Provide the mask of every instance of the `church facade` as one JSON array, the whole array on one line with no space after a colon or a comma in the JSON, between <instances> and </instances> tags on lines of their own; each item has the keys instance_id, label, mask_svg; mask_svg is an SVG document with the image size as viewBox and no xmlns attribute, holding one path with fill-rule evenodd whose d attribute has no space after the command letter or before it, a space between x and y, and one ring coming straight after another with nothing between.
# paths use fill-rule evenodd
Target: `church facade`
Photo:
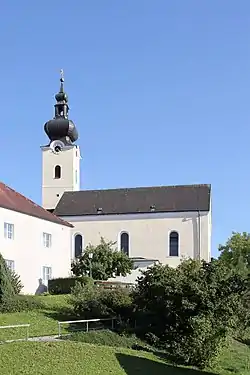
<instances>
[{"instance_id":1,"label":"church facade","mask_svg":"<svg viewBox=\"0 0 250 375\"><path fill-rule=\"evenodd\" d=\"M67 221L73 225L72 234L72 258L78 256L89 243L97 245L102 237L107 240L116 242L118 251L123 251L136 262L148 264L156 261L173 266L177 266L183 258L203 259L209 261L211 257L211 185L166 186L97 190L80 190L80 150L76 143L78 135L75 124L68 118L68 99L63 86L63 78L61 78L61 85L60 92L56 95L55 118L45 124L45 130L49 138L49 145L42 147L43 172L42 185L43 207L49 210L59 217Z\"/></svg>"},{"instance_id":2,"label":"church facade","mask_svg":"<svg viewBox=\"0 0 250 375\"><path fill-rule=\"evenodd\" d=\"M68 117L69 108L67 95L64 90L64 78L61 77L60 91L56 94L55 116L45 124L44 129L48 137L48 144L41 146L42 158L42 208L3 184L0 188L0 220L2 220L2 240L1 252L10 268L19 273L24 286L24 293L37 293L45 288L49 278L70 276L71 261L79 256L88 244L98 245L102 236L105 240L116 242L118 251L124 251L134 262L134 269L131 274L117 280L134 283L141 270L157 262L175 267L185 258L211 260L211 235L212 231L211 212L211 186L206 184L177 186L161 186L96 190L80 190L80 149L77 144L78 134L75 124ZM34 228L30 236L30 227Z\"/></svg>"}]
</instances>

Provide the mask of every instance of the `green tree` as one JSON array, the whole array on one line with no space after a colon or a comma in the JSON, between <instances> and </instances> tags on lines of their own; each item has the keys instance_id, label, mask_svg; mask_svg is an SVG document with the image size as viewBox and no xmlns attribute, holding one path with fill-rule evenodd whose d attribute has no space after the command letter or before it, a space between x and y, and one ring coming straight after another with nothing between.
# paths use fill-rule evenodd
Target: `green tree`
<instances>
[{"instance_id":1,"label":"green tree","mask_svg":"<svg viewBox=\"0 0 250 375\"><path fill-rule=\"evenodd\" d=\"M4 259L0 253L0 303L6 302L7 301L12 298L15 294L15 291L13 287L11 275L6 265L6 263Z\"/></svg>"},{"instance_id":2,"label":"green tree","mask_svg":"<svg viewBox=\"0 0 250 375\"><path fill-rule=\"evenodd\" d=\"M219 261L215 260L210 263L188 260L183 262L175 269L168 266L156 265L144 272L143 276L139 279L137 288L135 292L135 302L138 312L147 319L143 322L147 336L151 338L153 342L167 350L174 361L203 368L212 363L225 341L228 334L237 326L241 303L241 297L246 288L245 278L238 274L229 274L227 269Z\"/></svg>"},{"instance_id":3,"label":"green tree","mask_svg":"<svg viewBox=\"0 0 250 375\"><path fill-rule=\"evenodd\" d=\"M241 318L239 326L239 330L238 335L241 337L245 330L250 324L250 234L246 232L241 233L237 233L233 232L231 237L227 241L224 245L220 245L219 248L220 253L219 260L223 265L223 266L227 267L229 273L235 272L238 273L247 279L247 283L248 287L242 298L241 314Z\"/></svg>"},{"instance_id":4,"label":"green tree","mask_svg":"<svg viewBox=\"0 0 250 375\"><path fill-rule=\"evenodd\" d=\"M237 233L233 232L231 237L227 241L225 245L220 245L219 248L220 253L219 260L226 266L230 269L238 272L243 275L248 276L250 268L250 234L245 232L241 233Z\"/></svg>"},{"instance_id":5,"label":"green tree","mask_svg":"<svg viewBox=\"0 0 250 375\"><path fill-rule=\"evenodd\" d=\"M98 246L88 245L82 255L72 263L72 271L75 276L82 276L91 275L96 280L107 280L112 277L118 276L120 275L125 276L131 272L133 266L133 262L127 255L122 252L117 251L114 247L115 243L113 242L106 242L102 237L100 243ZM90 254L92 254L92 259L90 259Z\"/></svg>"},{"instance_id":6,"label":"green tree","mask_svg":"<svg viewBox=\"0 0 250 375\"><path fill-rule=\"evenodd\" d=\"M21 281L20 276L13 270L9 270L11 278L12 285L14 289L15 294L19 295L22 289L23 289L23 285Z\"/></svg>"}]
</instances>

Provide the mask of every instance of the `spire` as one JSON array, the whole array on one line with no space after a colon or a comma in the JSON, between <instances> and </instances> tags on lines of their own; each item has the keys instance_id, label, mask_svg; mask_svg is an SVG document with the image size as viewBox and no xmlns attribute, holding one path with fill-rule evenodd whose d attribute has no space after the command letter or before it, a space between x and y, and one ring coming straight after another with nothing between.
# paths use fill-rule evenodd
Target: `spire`
<instances>
[{"instance_id":1,"label":"spire","mask_svg":"<svg viewBox=\"0 0 250 375\"><path fill-rule=\"evenodd\" d=\"M62 141L65 145L69 145L74 143L78 138L78 133L75 125L72 120L68 120L68 114L69 108L68 103L68 99L67 95L64 90L64 78L63 69L60 72L60 88L59 92L55 96L56 101L55 108L55 115L53 119L46 122L44 126L44 129L51 142L58 140Z\"/></svg>"},{"instance_id":2,"label":"spire","mask_svg":"<svg viewBox=\"0 0 250 375\"><path fill-rule=\"evenodd\" d=\"M55 98L57 102L55 105L55 118L60 117L68 118L68 113L69 107L67 103L68 103L68 97L66 93L64 91L64 73L62 68L60 71L60 88L59 92L55 95Z\"/></svg>"}]
</instances>

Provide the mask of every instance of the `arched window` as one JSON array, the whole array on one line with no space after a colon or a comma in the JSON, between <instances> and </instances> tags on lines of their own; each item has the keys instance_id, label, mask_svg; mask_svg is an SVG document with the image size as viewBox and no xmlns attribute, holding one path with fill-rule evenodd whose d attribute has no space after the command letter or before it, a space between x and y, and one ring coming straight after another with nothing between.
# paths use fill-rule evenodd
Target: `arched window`
<instances>
[{"instance_id":1,"label":"arched window","mask_svg":"<svg viewBox=\"0 0 250 375\"><path fill-rule=\"evenodd\" d=\"M120 250L126 254L128 257L129 255L129 234L126 232L122 232L120 236Z\"/></svg>"},{"instance_id":2,"label":"arched window","mask_svg":"<svg viewBox=\"0 0 250 375\"><path fill-rule=\"evenodd\" d=\"M56 179L60 179L61 177L61 166L57 165L56 164L55 169L54 178Z\"/></svg>"},{"instance_id":3,"label":"arched window","mask_svg":"<svg viewBox=\"0 0 250 375\"><path fill-rule=\"evenodd\" d=\"M179 236L178 232L174 231L172 231L169 236L169 256L179 256Z\"/></svg>"},{"instance_id":4,"label":"arched window","mask_svg":"<svg viewBox=\"0 0 250 375\"><path fill-rule=\"evenodd\" d=\"M78 234L76 236L75 234L74 243L74 252L75 258L79 258L82 254L83 246L82 247L83 243L82 235Z\"/></svg>"}]
</instances>

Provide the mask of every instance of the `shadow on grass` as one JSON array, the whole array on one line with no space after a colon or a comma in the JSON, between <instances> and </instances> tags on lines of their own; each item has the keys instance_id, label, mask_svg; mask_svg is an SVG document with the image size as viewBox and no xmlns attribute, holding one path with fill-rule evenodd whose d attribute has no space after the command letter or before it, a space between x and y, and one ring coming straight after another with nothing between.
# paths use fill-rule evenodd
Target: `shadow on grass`
<instances>
[{"instance_id":1,"label":"shadow on grass","mask_svg":"<svg viewBox=\"0 0 250 375\"><path fill-rule=\"evenodd\" d=\"M117 352L116 357L119 362L121 367L123 368L127 375L138 375L136 374L151 375L153 374L162 375L216 375L214 374L205 372L198 370L191 369L179 367L163 363L158 362L149 359L118 353Z\"/></svg>"}]
</instances>

